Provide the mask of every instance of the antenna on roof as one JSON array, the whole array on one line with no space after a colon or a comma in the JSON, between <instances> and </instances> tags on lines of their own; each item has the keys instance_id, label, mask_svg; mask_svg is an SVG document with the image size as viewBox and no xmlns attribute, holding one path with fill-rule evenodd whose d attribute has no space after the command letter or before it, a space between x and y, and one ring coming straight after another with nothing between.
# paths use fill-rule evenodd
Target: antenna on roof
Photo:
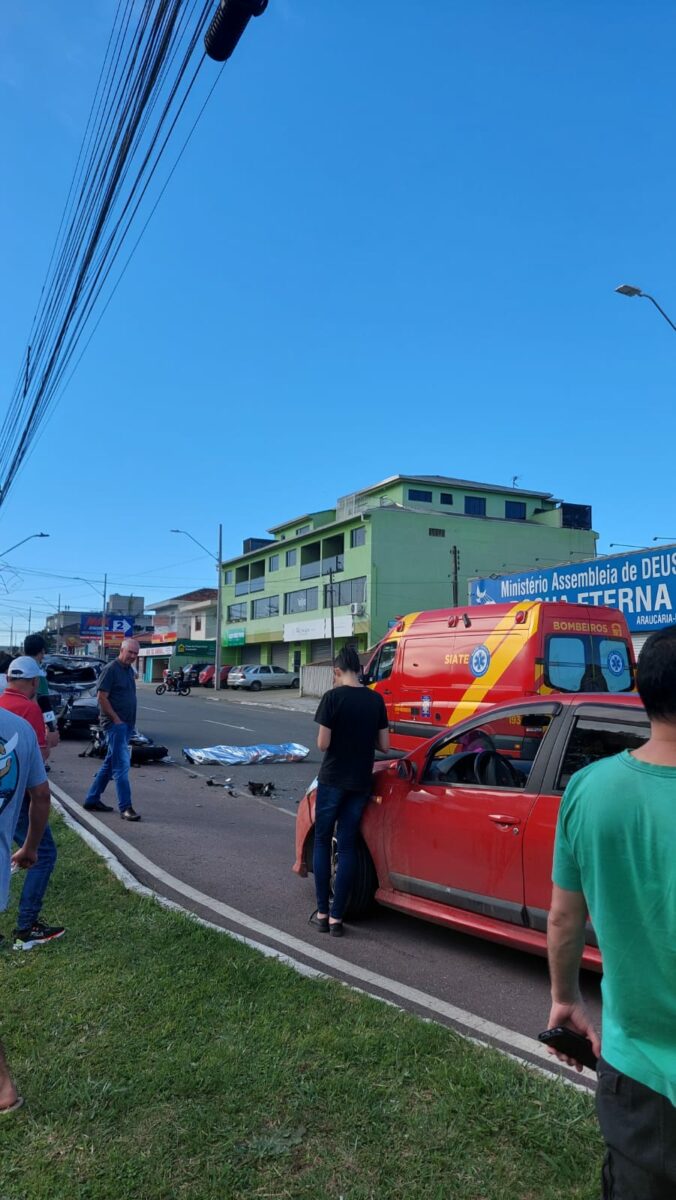
<instances>
[{"instance_id":1,"label":"antenna on roof","mask_svg":"<svg viewBox=\"0 0 676 1200\"><path fill-rule=\"evenodd\" d=\"M517 484L521 477L521 476L517 475L513 475L511 484L512 488L516 488Z\"/></svg>"}]
</instances>

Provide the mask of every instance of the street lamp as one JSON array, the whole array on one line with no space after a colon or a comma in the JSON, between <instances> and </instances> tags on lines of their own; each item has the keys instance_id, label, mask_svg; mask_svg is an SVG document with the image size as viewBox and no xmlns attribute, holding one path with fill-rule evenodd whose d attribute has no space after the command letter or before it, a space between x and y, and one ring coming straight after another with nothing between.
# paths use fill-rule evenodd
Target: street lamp
<instances>
[{"instance_id":1,"label":"street lamp","mask_svg":"<svg viewBox=\"0 0 676 1200\"><path fill-rule=\"evenodd\" d=\"M13 545L3 552L0 555L3 558L13 550L24 544L26 542L35 538L45 538L50 536L49 534L41 532L30 535Z\"/></svg>"},{"instance_id":2,"label":"street lamp","mask_svg":"<svg viewBox=\"0 0 676 1200\"><path fill-rule=\"evenodd\" d=\"M610 548L618 547L623 548L636 548L643 549L644 547L637 544L629 544L612 542L608 544Z\"/></svg>"},{"instance_id":3,"label":"street lamp","mask_svg":"<svg viewBox=\"0 0 676 1200\"><path fill-rule=\"evenodd\" d=\"M676 537L656 536L652 538L653 542L657 541L662 540L669 542L676 542Z\"/></svg>"},{"instance_id":4,"label":"street lamp","mask_svg":"<svg viewBox=\"0 0 676 1200\"><path fill-rule=\"evenodd\" d=\"M618 286L615 290L616 293L629 297L639 297L649 299L652 303L675 332L676 332L676 326L659 304L650 294L643 292L640 288L626 284Z\"/></svg>"},{"instance_id":5,"label":"street lamp","mask_svg":"<svg viewBox=\"0 0 676 1200\"><path fill-rule=\"evenodd\" d=\"M214 687L216 691L220 691L221 683L220 679L222 651L221 642L222 610L222 524L218 526L218 551L216 556L204 546L189 532L181 529L171 529L170 532L186 536L208 555L215 559L217 567L217 602L216 625L216 647L215 656Z\"/></svg>"}]
</instances>

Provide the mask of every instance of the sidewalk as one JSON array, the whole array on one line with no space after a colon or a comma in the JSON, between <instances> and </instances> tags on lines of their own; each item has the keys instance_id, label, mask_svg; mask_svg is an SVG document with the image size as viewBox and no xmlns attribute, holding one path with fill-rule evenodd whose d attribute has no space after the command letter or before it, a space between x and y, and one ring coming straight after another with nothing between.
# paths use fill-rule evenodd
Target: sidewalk
<instances>
[{"instance_id":1,"label":"sidewalk","mask_svg":"<svg viewBox=\"0 0 676 1200\"><path fill-rule=\"evenodd\" d=\"M314 714L319 703L319 698L315 697L299 696L298 689L277 688L256 692L244 691L240 689L226 688L217 692L212 688L199 688L192 688L192 693L215 703L225 702L238 704L306 712ZM137 688L140 694L154 693L157 684L137 682Z\"/></svg>"}]
</instances>

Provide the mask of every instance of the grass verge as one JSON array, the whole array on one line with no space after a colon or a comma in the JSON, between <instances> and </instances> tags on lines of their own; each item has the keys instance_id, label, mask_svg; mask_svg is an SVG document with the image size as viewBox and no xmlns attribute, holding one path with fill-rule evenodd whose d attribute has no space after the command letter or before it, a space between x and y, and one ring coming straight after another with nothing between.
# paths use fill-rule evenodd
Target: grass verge
<instances>
[{"instance_id":1,"label":"grass verge","mask_svg":"<svg viewBox=\"0 0 676 1200\"><path fill-rule=\"evenodd\" d=\"M27 1107L0 1125L0 1200L306 1200L596 1200L600 1148L590 1097L531 1073L496 1052L481 1049L446 1030L355 993L337 983L308 980L226 937L126 891L87 847L57 818L53 825L61 856L48 895L48 917L65 922L69 932L61 941L26 954L1 951L2 1038ZM11 910L0 917L5 934L14 924Z\"/></svg>"}]
</instances>

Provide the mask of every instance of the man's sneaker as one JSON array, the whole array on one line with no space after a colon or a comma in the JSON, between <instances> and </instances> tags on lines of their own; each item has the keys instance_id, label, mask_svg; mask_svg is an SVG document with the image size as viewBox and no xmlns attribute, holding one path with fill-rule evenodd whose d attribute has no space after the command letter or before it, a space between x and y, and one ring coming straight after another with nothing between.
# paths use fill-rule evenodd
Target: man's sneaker
<instances>
[{"instance_id":1,"label":"man's sneaker","mask_svg":"<svg viewBox=\"0 0 676 1200\"><path fill-rule=\"evenodd\" d=\"M14 937L13 950L27 951L37 946L59 938L65 933L65 927L50 927L41 922L36 922L31 929L14 929Z\"/></svg>"}]
</instances>

